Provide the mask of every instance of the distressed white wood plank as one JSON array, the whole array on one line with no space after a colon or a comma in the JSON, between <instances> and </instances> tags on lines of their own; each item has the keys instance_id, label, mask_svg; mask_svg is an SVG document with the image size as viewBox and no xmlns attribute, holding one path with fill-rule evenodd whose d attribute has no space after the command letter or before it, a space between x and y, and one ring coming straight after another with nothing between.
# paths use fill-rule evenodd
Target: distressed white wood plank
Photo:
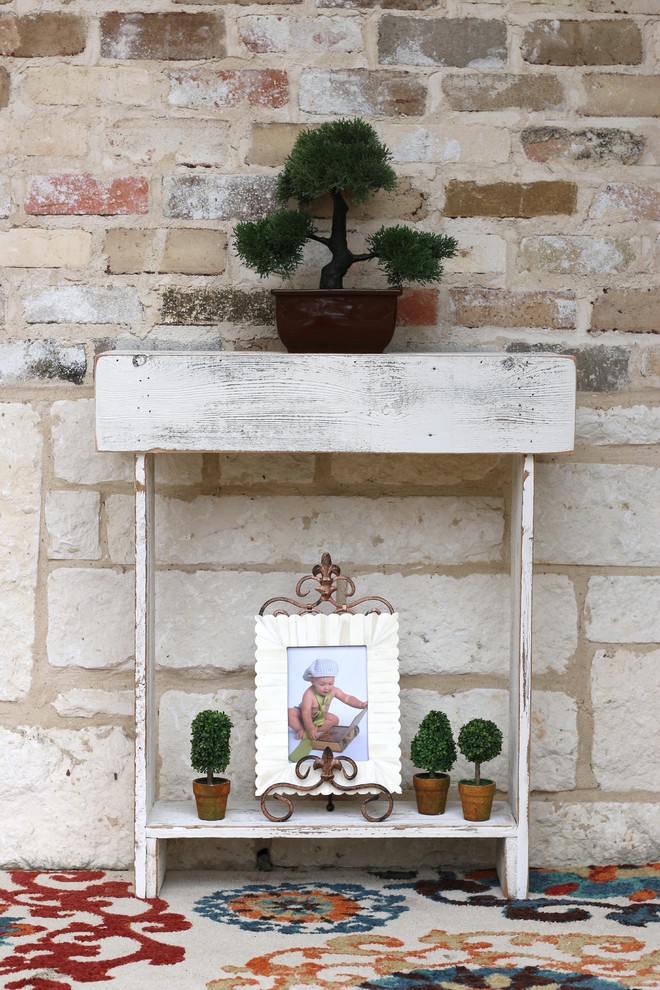
<instances>
[{"instance_id":1,"label":"distressed white wood plank","mask_svg":"<svg viewBox=\"0 0 660 990\"><path fill-rule=\"evenodd\" d=\"M534 458L530 454L514 458L513 471L511 537L511 582L512 594L511 613L509 786L508 797L514 815L518 823L518 840L515 847L515 878L509 849L506 858L507 883L509 888L516 891L525 890L524 894L518 893L514 896L526 896L528 877L528 838L531 720L532 624L533 513L534 479Z\"/></svg>"},{"instance_id":2,"label":"distressed white wood plank","mask_svg":"<svg viewBox=\"0 0 660 990\"><path fill-rule=\"evenodd\" d=\"M300 796L294 799L294 815L285 823L271 823L263 814L258 803L228 805L225 820L215 823L203 822L197 816L194 802L157 802L150 814L147 829L149 837L170 838L270 838L283 837L318 838L413 837L499 837L516 836L516 825L507 802L495 802L491 819L482 823L467 822L463 819L460 802L448 802L446 812L441 816L420 816L413 801L396 797L393 812L386 821L372 824L362 817L359 797L349 801L337 801L333 813L326 812L324 802ZM268 805L275 811L276 802ZM383 805L373 804L374 811Z\"/></svg>"},{"instance_id":3,"label":"distressed white wood plank","mask_svg":"<svg viewBox=\"0 0 660 990\"><path fill-rule=\"evenodd\" d=\"M97 445L99 450L347 451L440 453L555 452L573 449L575 410L575 363L571 357L545 354L523 355L479 354L310 355L160 352L132 353L114 352L100 355L96 361Z\"/></svg>"},{"instance_id":4,"label":"distressed white wood plank","mask_svg":"<svg viewBox=\"0 0 660 990\"><path fill-rule=\"evenodd\" d=\"M154 472L153 455L137 454L135 464L135 533L136 555L135 582L135 888L138 897L144 897L148 886L153 887L153 859L158 850L148 850L145 831L148 812L155 800L156 786L155 660L154 653L154 547L155 539L154 516Z\"/></svg>"}]
</instances>

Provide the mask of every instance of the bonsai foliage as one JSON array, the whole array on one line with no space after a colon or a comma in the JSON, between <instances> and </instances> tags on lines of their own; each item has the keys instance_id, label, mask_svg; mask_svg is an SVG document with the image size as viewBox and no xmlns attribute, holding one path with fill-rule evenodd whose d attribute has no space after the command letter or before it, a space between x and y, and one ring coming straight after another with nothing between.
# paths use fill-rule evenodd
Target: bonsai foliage
<instances>
[{"instance_id":1,"label":"bonsai foliage","mask_svg":"<svg viewBox=\"0 0 660 990\"><path fill-rule=\"evenodd\" d=\"M502 749L503 738L500 730L493 721L475 718L464 725L459 732L458 745L461 752L466 759L475 764L475 771L474 784L479 785L481 781L480 772L481 763L489 761L499 755Z\"/></svg>"},{"instance_id":2,"label":"bonsai foliage","mask_svg":"<svg viewBox=\"0 0 660 990\"><path fill-rule=\"evenodd\" d=\"M220 711L206 710L201 712L193 719L191 727L191 765L198 772L206 775L208 784L214 784L213 773L223 773L227 766L230 758L230 735L233 724L227 714Z\"/></svg>"},{"instance_id":3,"label":"bonsai foliage","mask_svg":"<svg viewBox=\"0 0 660 990\"><path fill-rule=\"evenodd\" d=\"M440 711L430 711L423 719L411 744L411 758L415 766L428 771L430 777L434 778L440 773L445 773L451 770L457 756L456 748L449 720L446 714Z\"/></svg>"},{"instance_id":4,"label":"bonsai foliage","mask_svg":"<svg viewBox=\"0 0 660 990\"><path fill-rule=\"evenodd\" d=\"M262 277L275 274L288 279L301 262L303 246L309 240L323 244L330 252L331 258L321 271L320 289L341 289L345 275L355 262L377 259L391 287L400 287L403 281L425 283L439 280L443 273L442 260L456 255L457 243L452 237L413 230L404 226L382 227L367 239L369 251L356 254L349 249L347 238L348 191L353 202L361 203L378 190L393 191L396 185L396 174L389 163L391 154L370 125L359 118L332 121L299 134L278 178L277 193L282 209L259 220L238 223L235 232L235 245L239 257ZM321 234L309 209L310 203L328 194L333 202L330 234ZM293 198L299 206L294 210L287 205Z\"/></svg>"}]
</instances>

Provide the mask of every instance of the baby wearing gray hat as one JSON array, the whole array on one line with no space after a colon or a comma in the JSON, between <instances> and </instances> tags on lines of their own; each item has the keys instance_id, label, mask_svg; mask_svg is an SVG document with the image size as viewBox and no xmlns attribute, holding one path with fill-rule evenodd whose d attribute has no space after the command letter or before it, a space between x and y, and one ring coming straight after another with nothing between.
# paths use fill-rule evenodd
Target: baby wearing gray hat
<instances>
[{"instance_id":1,"label":"baby wearing gray hat","mask_svg":"<svg viewBox=\"0 0 660 990\"><path fill-rule=\"evenodd\" d=\"M367 702L347 694L335 685L335 678L340 670L335 660L319 657L312 661L303 674L303 679L311 685L304 691L300 704L288 709L288 723L300 743L289 756L289 761L296 762L316 748L313 744L318 738L323 736L330 728L339 724L339 717L328 710L334 698L353 708L360 709L367 709Z\"/></svg>"}]
</instances>

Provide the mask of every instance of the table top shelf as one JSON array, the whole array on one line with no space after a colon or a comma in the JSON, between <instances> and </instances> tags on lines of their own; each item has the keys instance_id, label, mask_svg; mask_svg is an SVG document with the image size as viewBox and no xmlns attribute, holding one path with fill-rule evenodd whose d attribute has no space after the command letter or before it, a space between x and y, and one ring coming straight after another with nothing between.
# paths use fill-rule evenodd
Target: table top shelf
<instances>
[{"instance_id":1,"label":"table top shelf","mask_svg":"<svg viewBox=\"0 0 660 990\"><path fill-rule=\"evenodd\" d=\"M463 818L460 802L448 802L445 814L437 816L425 816L418 813L413 799L397 797L390 817L385 822L371 823L362 817L359 800L345 801L337 798L334 812L327 812L324 800L293 796L294 812L288 822L271 823L263 814L257 801L228 806L225 819L218 822L204 822L198 819L194 801L157 801L147 818L147 835L159 838L292 838L307 838L448 837L508 837L517 835L517 824L506 801L495 801L490 821L479 823L467 822ZM374 815L382 805L374 804L371 810ZM270 802L269 807L276 813L276 802Z\"/></svg>"},{"instance_id":2,"label":"table top shelf","mask_svg":"<svg viewBox=\"0 0 660 990\"><path fill-rule=\"evenodd\" d=\"M412 453L547 453L573 450L575 413L575 361L569 356L550 354L454 354L308 355L229 352L107 352L95 359L97 448L102 451L246 451Z\"/></svg>"}]
</instances>

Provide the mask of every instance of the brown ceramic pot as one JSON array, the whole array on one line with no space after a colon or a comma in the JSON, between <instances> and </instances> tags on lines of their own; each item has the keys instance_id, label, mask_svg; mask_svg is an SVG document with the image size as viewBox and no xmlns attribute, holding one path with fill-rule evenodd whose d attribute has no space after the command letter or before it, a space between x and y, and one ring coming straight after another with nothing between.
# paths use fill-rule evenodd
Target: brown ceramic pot
<instances>
[{"instance_id":1,"label":"brown ceramic pot","mask_svg":"<svg viewBox=\"0 0 660 990\"><path fill-rule=\"evenodd\" d=\"M496 790L495 782L488 780L484 780L478 785L466 780L461 780L458 785L464 819L470 821L487 821L491 815L493 800Z\"/></svg>"},{"instance_id":2,"label":"brown ceramic pot","mask_svg":"<svg viewBox=\"0 0 660 990\"><path fill-rule=\"evenodd\" d=\"M413 775L413 780L415 791L418 813L428 815L438 815L444 813L446 805L447 795L450 784L450 778L448 774L442 774L432 777L427 773Z\"/></svg>"},{"instance_id":3,"label":"brown ceramic pot","mask_svg":"<svg viewBox=\"0 0 660 990\"><path fill-rule=\"evenodd\" d=\"M193 781L193 791L196 801L198 817L202 820L209 821L221 820L225 818L227 800L230 790L230 781L223 778L214 778L214 784L208 785L206 778L198 778Z\"/></svg>"},{"instance_id":4,"label":"brown ceramic pot","mask_svg":"<svg viewBox=\"0 0 660 990\"><path fill-rule=\"evenodd\" d=\"M393 337L396 323L397 300L402 291L396 289L376 290L348 289L329 290L272 290L275 300L276 324L279 337L290 353L382 353Z\"/></svg>"}]
</instances>

